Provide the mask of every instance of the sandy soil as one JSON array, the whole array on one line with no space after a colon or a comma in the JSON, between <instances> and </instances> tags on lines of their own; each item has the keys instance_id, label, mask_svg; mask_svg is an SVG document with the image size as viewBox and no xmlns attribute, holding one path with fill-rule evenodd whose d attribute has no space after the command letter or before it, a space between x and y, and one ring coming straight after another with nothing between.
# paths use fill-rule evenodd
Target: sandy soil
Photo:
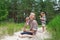
<instances>
[{"instance_id":1,"label":"sandy soil","mask_svg":"<svg viewBox=\"0 0 60 40\"><path fill-rule=\"evenodd\" d=\"M51 38L51 34L50 36L49 31L48 33L46 29L43 33L42 30L42 28L38 28L38 30L36 34L33 38L27 38L29 37L23 38L21 38L17 35L21 35L20 34L22 31L15 32L14 35L10 36L6 36L2 39L0 40L39 40L50 39Z\"/></svg>"}]
</instances>

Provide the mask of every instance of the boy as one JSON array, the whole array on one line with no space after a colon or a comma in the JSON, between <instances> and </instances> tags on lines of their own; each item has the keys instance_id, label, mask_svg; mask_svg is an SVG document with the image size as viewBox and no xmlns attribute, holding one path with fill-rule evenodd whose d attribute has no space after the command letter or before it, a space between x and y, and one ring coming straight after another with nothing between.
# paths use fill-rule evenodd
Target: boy
<instances>
[{"instance_id":1,"label":"boy","mask_svg":"<svg viewBox=\"0 0 60 40\"><path fill-rule=\"evenodd\" d=\"M34 37L32 36L36 33L38 25L36 20L35 19L35 15L31 14L30 14L29 18L30 18L28 23L30 27L30 29L31 30L27 31L25 26L24 28L24 32L20 34L22 34L21 38L22 36L23 38L26 37ZM24 34L28 34L24 36L23 37Z\"/></svg>"}]
</instances>

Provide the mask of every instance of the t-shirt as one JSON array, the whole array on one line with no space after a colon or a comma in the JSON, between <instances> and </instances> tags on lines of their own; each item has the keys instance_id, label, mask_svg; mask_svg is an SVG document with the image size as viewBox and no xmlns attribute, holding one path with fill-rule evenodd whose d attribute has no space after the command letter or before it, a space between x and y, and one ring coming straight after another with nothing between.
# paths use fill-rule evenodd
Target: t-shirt
<instances>
[{"instance_id":1,"label":"t-shirt","mask_svg":"<svg viewBox=\"0 0 60 40\"><path fill-rule=\"evenodd\" d=\"M30 30L37 30L38 25L36 20L31 20L33 21L29 21Z\"/></svg>"},{"instance_id":2,"label":"t-shirt","mask_svg":"<svg viewBox=\"0 0 60 40\"><path fill-rule=\"evenodd\" d=\"M41 17L41 21L42 23L46 23L46 16L42 16L44 17Z\"/></svg>"}]
</instances>

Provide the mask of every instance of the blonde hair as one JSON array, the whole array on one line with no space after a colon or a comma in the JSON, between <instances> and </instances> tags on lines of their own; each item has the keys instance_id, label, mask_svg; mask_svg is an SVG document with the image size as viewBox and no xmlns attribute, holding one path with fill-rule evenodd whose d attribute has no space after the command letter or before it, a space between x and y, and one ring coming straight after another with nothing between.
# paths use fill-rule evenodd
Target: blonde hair
<instances>
[{"instance_id":1,"label":"blonde hair","mask_svg":"<svg viewBox=\"0 0 60 40\"><path fill-rule=\"evenodd\" d=\"M35 19L35 15L35 13L31 12L29 17L32 16L34 17L33 19Z\"/></svg>"},{"instance_id":2,"label":"blonde hair","mask_svg":"<svg viewBox=\"0 0 60 40\"><path fill-rule=\"evenodd\" d=\"M29 20L29 17L26 17L26 20Z\"/></svg>"},{"instance_id":3,"label":"blonde hair","mask_svg":"<svg viewBox=\"0 0 60 40\"><path fill-rule=\"evenodd\" d=\"M32 12L29 14L35 16L35 13Z\"/></svg>"}]
</instances>

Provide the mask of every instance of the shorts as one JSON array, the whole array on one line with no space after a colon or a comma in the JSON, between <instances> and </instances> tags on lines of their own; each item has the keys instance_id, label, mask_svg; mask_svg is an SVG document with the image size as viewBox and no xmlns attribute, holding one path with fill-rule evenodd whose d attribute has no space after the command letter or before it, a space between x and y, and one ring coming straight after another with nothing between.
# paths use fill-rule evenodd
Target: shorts
<instances>
[{"instance_id":1,"label":"shorts","mask_svg":"<svg viewBox=\"0 0 60 40\"><path fill-rule=\"evenodd\" d=\"M22 35L26 34L30 35L33 35L33 33L29 32L25 32L21 33Z\"/></svg>"},{"instance_id":2,"label":"shorts","mask_svg":"<svg viewBox=\"0 0 60 40\"><path fill-rule=\"evenodd\" d=\"M43 24L41 25L45 27L46 24L45 23L41 23Z\"/></svg>"}]
</instances>

